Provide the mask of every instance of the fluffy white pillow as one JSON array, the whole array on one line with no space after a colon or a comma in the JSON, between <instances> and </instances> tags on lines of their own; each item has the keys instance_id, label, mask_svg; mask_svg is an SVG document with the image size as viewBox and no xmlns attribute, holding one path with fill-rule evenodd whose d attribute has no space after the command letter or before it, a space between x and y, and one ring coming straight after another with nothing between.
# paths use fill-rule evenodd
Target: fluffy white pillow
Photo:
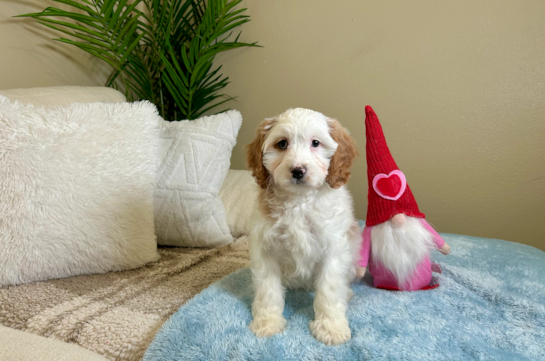
<instances>
[{"instance_id":1,"label":"fluffy white pillow","mask_svg":"<svg viewBox=\"0 0 545 361\"><path fill-rule=\"evenodd\" d=\"M242 121L240 112L232 110L227 112L190 121L161 122L160 133L160 155L155 202L155 221L158 243L164 245L202 247L212 247L233 241L226 219L225 209L218 194L230 166L230 158Z\"/></svg>"},{"instance_id":2,"label":"fluffy white pillow","mask_svg":"<svg viewBox=\"0 0 545 361\"><path fill-rule=\"evenodd\" d=\"M221 189L219 195L225 207L227 218L227 222L233 237L237 238L244 235L249 235L251 224L251 217L253 212L257 206L257 200L259 192L259 187L249 171L245 170L236 170L230 169L224 181Z\"/></svg>"},{"instance_id":3,"label":"fluffy white pillow","mask_svg":"<svg viewBox=\"0 0 545 361\"><path fill-rule=\"evenodd\" d=\"M153 197L157 165L158 115L155 106L148 102L111 104L100 103L86 104L73 104L61 107L40 108L11 101L0 95L0 286L92 273L97 273L134 268L158 259L153 219Z\"/></svg>"}]
</instances>

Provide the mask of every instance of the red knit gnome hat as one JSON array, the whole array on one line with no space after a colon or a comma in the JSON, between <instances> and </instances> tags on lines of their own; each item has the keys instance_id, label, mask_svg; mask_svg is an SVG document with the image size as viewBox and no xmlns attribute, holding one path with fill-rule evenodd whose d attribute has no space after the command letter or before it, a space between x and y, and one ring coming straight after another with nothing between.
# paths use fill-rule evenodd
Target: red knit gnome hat
<instances>
[{"instance_id":1,"label":"red knit gnome hat","mask_svg":"<svg viewBox=\"0 0 545 361\"><path fill-rule=\"evenodd\" d=\"M370 106L365 106L366 118L365 122L366 128L366 150L368 182L369 186L368 193L368 208L366 222L366 226L373 226L389 220L397 214L402 213L408 216L420 218L424 218L426 216L419 211L417 204L409 187L406 181L405 175L399 170L389 150L378 118L373 110Z\"/></svg>"}]
</instances>

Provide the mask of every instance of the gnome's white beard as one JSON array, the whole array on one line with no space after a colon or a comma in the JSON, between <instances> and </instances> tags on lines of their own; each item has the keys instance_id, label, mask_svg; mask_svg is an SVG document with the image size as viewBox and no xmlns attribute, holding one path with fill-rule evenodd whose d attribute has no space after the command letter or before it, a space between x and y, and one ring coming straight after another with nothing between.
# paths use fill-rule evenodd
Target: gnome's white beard
<instances>
[{"instance_id":1,"label":"gnome's white beard","mask_svg":"<svg viewBox=\"0 0 545 361\"><path fill-rule=\"evenodd\" d=\"M400 288L407 282L414 272L416 267L428 253L433 244L432 234L424 227L418 218L410 217L406 217L406 222L400 226L395 226L391 220L372 227L371 232L371 244L373 261L379 262L395 276L398 282Z\"/></svg>"}]
</instances>

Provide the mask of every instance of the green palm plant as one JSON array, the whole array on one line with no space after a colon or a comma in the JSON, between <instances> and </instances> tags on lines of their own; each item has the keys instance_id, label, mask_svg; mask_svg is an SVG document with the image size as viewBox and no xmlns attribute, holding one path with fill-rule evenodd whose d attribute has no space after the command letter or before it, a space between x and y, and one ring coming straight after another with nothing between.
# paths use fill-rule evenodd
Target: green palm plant
<instances>
[{"instance_id":1,"label":"green palm plant","mask_svg":"<svg viewBox=\"0 0 545 361\"><path fill-rule=\"evenodd\" d=\"M220 73L221 66L214 68L213 61L218 53L235 48L258 45L254 43L239 42L240 31L233 40L233 30L249 21L249 16L243 14L247 9L236 8L242 0L130 0L83 0L52 0L65 5L70 11L49 7L41 12L18 16L35 18L39 23L70 36L54 39L77 47L108 63L113 70L105 85L124 91L128 100L146 99L154 103L166 120L195 119L207 111L235 98L219 93L229 82L229 78Z\"/></svg>"}]
</instances>

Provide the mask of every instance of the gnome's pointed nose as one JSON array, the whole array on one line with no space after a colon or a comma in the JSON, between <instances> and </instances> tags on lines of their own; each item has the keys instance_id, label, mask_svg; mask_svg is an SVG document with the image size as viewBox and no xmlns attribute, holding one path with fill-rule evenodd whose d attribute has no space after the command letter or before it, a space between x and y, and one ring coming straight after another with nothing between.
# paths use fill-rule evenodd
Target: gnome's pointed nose
<instances>
[{"instance_id":1,"label":"gnome's pointed nose","mask_svg":"<svg viewBox=\"0 0 545 361\"><path fill-rule=\"evenodd\" d=\"M392 218L391 220L395 227L401 227L406 221L406 217L403 213L399 213L393 217Z\"/></svg>"}]
</instances>

